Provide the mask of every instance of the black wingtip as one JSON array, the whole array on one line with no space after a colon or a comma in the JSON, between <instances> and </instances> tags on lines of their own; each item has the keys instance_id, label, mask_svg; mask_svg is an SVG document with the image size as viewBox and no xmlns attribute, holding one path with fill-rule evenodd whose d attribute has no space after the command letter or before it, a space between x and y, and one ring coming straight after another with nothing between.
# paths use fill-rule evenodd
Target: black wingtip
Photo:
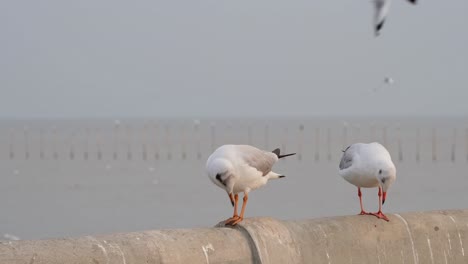
<instances>
[{"instance_id":1,"label":"black wingtip","mask_svg":"<svg viewBox=\"0 0 468 264\"><path fill-rule=\"evenodd\" d=\"M386 19L382 20L379 24L376 25L375 31L375 35L378 36L380 35L380 31L383 27L385 20Z\"/></svg>"},{"instance_id":2,"label":"black wingtip","mask_svg":"<svg viewBox=\"0 0 468 264\"><path fill-rule=\"evenodd\" d=\"M280 150L281 149L277 148L276 149L272 151L279 159L289 156L295 155L297 153L292 153L288 154L280 155Z\"/></svg>"},{"instance_id":3,"label":"black wingtip","mask_svg":"<svg viewBox=\"0 0 468 264\"><path fill-rule=\"evenodd\" d=\"M417 0L408 0L410 3L415 4L417 3Z\"/></svg>"},{"instance_id":4,"label":"black wingtip","mask_svg":"<svg viewBox=\"0 0 468 264\"><path fill-rule=\"evenodd\" d=\"M282 158L294 155L296 155L296 153L289 153L291 154L279 155L278 157L279 159Z\"/></svg>"},{"instance_id":5,"label":"black wingtip","mask_svg":"<svg viewBox=\"0 0 468 264\"><path fill-rule=\"evenodd\" d=\"M284 175L280 175L279 178L283 178L287 176Z\"/></svg>"}]
</instances>

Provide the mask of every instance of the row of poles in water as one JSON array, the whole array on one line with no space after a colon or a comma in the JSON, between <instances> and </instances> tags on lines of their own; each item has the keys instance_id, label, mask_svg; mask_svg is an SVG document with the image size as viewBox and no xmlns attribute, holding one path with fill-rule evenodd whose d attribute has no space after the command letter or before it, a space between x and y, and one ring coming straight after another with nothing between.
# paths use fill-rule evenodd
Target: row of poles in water
<instances>
[{"instance_id":1,"label":"row of poles in water","mask_svg":"<svg viewBox=\"0 0 468 264\"><path fill-rule=\"evenodd\" d=\"M55 160L64 159L74 160L78 159L89 160L94 157L98 160L132 160L140 158L145 161L150 160L175 159L180 155L180 159L185 160L190 156L187 148L186 127L180 128L181 136L178 141L180 149L180 154L176 154L173 150L171 138L174 134L168 124L164 128L164 143L160 144L155 139L159 133L150 134L148 124L143 127L143 133L139 153L135 154L132 144L132 126L126 126L126 140L120 140L121 132L121 123L116 121L111 135L113 143L110 154L104 150L104 145L99 138L99 129L95 129L95 138L93 152L90 148L90 129L85 127L84 143L79 154L76 133L72 132L69 142L65 143L66 147L61 152L57 146L59 138L57 128L53 127L49 136L48 145L46 145L46 133L43 128L39 130L39 149L35 151L31 150L31 130L26 127L23 128L23 141L21 146L15 145L18 135L14 129L10 129L9 152L8 156L10 160L21 159L29 160L34 154L41 160L51 159ZM203 158L200 126L200 122L195 121L193 126L192 135L194 141L195 151L190 151L198 161ZM304 159L303 151L306 133L304 124L297 125L297 147L293 150L298 153L297 160ZM314 161L321 161L321 128L316 126L313 130L314 144ZM346 148L350 134L360 135L360 126L349 126L345 124L342 131L342 149ZM332 128L326 128L326 160L333 161L332 148ZM210 151L219 146L217 140L218 136L216 124L211 123L209 130ZM437 161L437 129L431 128L431 155L432 161ZM421 129L416 127L415 144L415 161L421 161ZM396 127L397 134L396 138L398 161L403 162L403 143L401 138L400 127ZM457 129L453 128L450 156L452 163L456 160L457 146L456 142L457 134ZM270 125L266 124L264 128L263 141L263 149L270 149ZM280 146L283 151L290 148L286 141L289 128L284 126L284 136ZM383 146L388 146L388 127L383 127L381 137ZM247 144L253 145L253 127L247 126ZM468 161L468 128L465 128L465 145L466 161ZM375 140L375 126L370 126L370 139ZM228 125L224 134L234 131L232 125ZM123 154L119 151L123 146L125 150ZM349 127L354 127L355 131L350 131ZM158 130L159 126L155 124L154 129ZM254 144L261 149L261 145ZM166 151L161 150L163 145ZM51 153L46 153L48 148ZM206 153L205 158L210 154Z\"/></svg>"}]
</instances>

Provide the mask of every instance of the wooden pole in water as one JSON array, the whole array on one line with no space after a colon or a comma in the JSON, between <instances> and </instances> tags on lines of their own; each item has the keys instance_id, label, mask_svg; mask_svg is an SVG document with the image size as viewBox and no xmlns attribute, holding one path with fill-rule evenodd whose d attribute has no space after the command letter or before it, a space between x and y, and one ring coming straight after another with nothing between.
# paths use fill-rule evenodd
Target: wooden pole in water
<instances>
[{"instance_id":1,"label":"wooden pole in water","mask_svg":"<svg viewBox=\"0 0 468 264\"><path fill-rule=\"evenodd\" d=\"M320 127L316 127L315 130L315 160L317 163L320 159Z\"/></svg>"},{"instance_id":2,"label":"wooden pole in water","mask_svg":"<svg viewBox=\"0 0 468 264\"><path fill-rule=\"evenodd\" d=\"M9 151L9 156L10 160L13 160L15 156L14 148L14 144L15 138L14 139L15 132L14 134L14 129L10 129L10 134Z\"/></svg>"},{"instance_id":3,"label":"wooden pole in water","mask_svg":"<svg viewBox=\"0 0 468 264\"><path fill-rule=\"evenodd\" d=\"M159 143L158 145L159 140L161 137L161 135L159 127L159 123L157 121L154 126L154 139L153 143L154 155L155 160L159 160L160 156L159 149Z\"/></svg>"},{"instance_id":4,"label":"wooden pole in water","mask_svg":"<svg viewBox=\"0 0 468 264\"><path fill-rule=\"evenodd\" d=\"M167 159L170 160L172 159L171 144L170 132L170 128L168 123L166 123L165 128L165 143L167 150Z\"/></svg>"},{"instance_id":5,"label":"wooden pole in water","mask_svg":"<svg viewBox=\"0 0 468 264\"><path fill-rule=\"evenodd\" d=\"M420 129L418 126L416 133L416 161L419 162L420 160Z\"/></svg>"},{"instance_id":6,"label":"wooden pole in water","mask_svg":"<svg viewBox=\"0 0 468 264\"><path fill-rule=\"evenodd\" d=\"M39 146L39 156L40 160L44 160L45 156L44 149L44 132L43 128L40 128L40 132L38 133L40 133Z\"/></svg>"},{"instance_id":7,"label":"wooden pole in water","mask_svg":"<svg viewBox=\"0 0 468 264\"><path fill-rule=\"evenodd\" d=\"M96 147L96 157L99 161L103 159L103 155L101 146L101 142L99 136L99 128L97 128L95 129Z\"/></svg>"},{"instance_id":8,"label":"wooden pole in water","mask_svg":"<svg viewBox=\"0 0 468 264\"><path fill-rule=\"evenodd\" d=\"M200 160L202 155L201 156L200 143L200 139L201 141L199 130L200 122L201 121L197 119L195 120L194 121L194 133L196 144L196 154L197 160Z\"/></svg>"},{"instance_id":9,"label":"wooden pole in water","mask_svg":"<svg viewBox=\"0 0 468 264\"><path fill-rule=\"evenodd\" d=\"M454 162L456 161L456 143L457 133L457 129L455 128L453 128L452 140L451 157L451 161Z\"/></svg>"},{"instance_id":10,"label":"wooden pole in water","mask_svg":"<svg viewBox=\"0 0 468 264\"><path fill-rule=\"evenodd\" d=\"M432 159L434 162L437 161L437 151L436 147L437 149L436 142L436 128L433 128L432 131Z\"/></svg>"},{"instance_id":11,"label":"wooden pole in water","mask_svg":"<svg viewBox=\"0 0 468 264\"><path fill-rule=\"evenodd\" d=\"M75 132L73 130L71 133L70 141L70 145L69 158L70 160L74 160L75 155L74 148L74 141L73 141L75 136Z\"/></svg>"},{"instance_id":12,"label":"wooden pole in water","mask_svg":"<svg viewBox=\"0 0 468 264\"><path fill-rule=\"evenodd\" d=\"M403 162L403 154L402 147L401 130L400 125L398 125L397 128L397 137L398 153L398 158L400 162Z\"/></svg>"},{"instance_id":13,"label":"wooden pole in water","mask_svg":"<svg viewBox=\"0 0 468 264\"><path fill-rule=\"evenodd\" d=\"M186 138L187 136L185 122L183 122L181 126L181 152L182 152L181 156L182 160L186 160L187 156L186 149Z\"/></svg>"},{"instance_id":14,"label":"wooden pole in water","mask_svg":"<svg viewBox=\"0 0 468 264\"><path fill-rule=\"evenodd\" d=\"M24 147L25 155L25 159L28 160L30 156L29 149L29 130L27 126L24 126L23 130L24 138Z\"/></svg>"},{"instance_id":15,"label":"wooden pole in water","mask_svg":"<svg viewBox=\"0 0 468 264\"><path fill-rule=\"evenodd\" d=\"M281 152L283 153L287 153L286 147L287 145L288 133L288 129L287 124L284 128L283 133L283 138L281 146ZM286 160L285 158L284 160Z\"/></svg>"},{"instance_id":16,"label":"wooden pole in water","mask_svg":"<svg viewBox=\"0 0 468 264\"><path fill-rule=\"evenodd\" d=\"M353 142L360 142L360 133L361 131L360 132L361 127L360 129L360 124L358 123L356 124L355 125L355 141Z\"/></svg>"},{"instance_id":17,"label":"wooden pole in water","mask_svg":"<svg viewBox=\"0 0 468 264\"><path fill-rule=\"evenodd\" d=\"M149 138L148 123L147 125L146 121L143 127L142 136L141 138L142 142L142 157L143 161L147 161L148 157L147 147L147 143Z\"/></svg>"},{"instance_id":18,"label":"wooden pole in water","mask_svg":"<svg viewBox=\"0 0 468 264\"><path fill-rule=\"evenodd\" d=\"M113 149L113 157L114 161L118 160L119 142L119 136L120 124L121 124L120 120L115 120L114 123L114 128L113 132L114 136Z\"/></svg>"},{"instance_id":19,"label":"wooden pole in water","mask_svg":"<svg viewBox=\"0 0 468 264\"><path fill-rule=\"evenodd\" d=\"M58 160L59 159L59 155L57 149L57 128L58 127L54 126L52 128L52 140L51 138L52 144L53 158L54 160Z\"/></svg>"},{"instance_id":20,"label":"wooden pole in water","mask_svg":"<svg viewBox=\"0 0 468 264\"><path fill-rule=\"evenodd\" d=\"M302 160L302 156L304 140L304 130L305 128L303 124L300 124L299 127L299 136L298 153L298 160Z\"/></svg>"},{"instance_id":21,"label":"wooden pole in water","mask_svg":"<svg viewBox=\"0 0 468 264\"><path fill-rule=\"evenodd\" d=\"M89 139L90 135L89 130L86 126L85 131L85 143L83 157L86 162L88 160L89 152Z\"/></svg>"},{"instance_id":22,"label":"wooden pole in water","mask_svg":"<svg viewBox=\"0 0 468 264\"><path fill-rule=\"evenodd\" d=\"M130 124L129 123L126 127L126 132L127 150L127 160L130 161L132 160L132 151L131 147L132 141L132 129Z\"/></svg>"},{"instance_id":23,"label":"wooden pole in water","mask_svg":"<svg viewBox=\"0 0 468 264\"><path fill-rule=\"evenodd\" d=\"M468 128L465 128L465 135L466 151L466 159L468 162Z\"/></svg>"},{"instance_id":24,"label":"wooden pole in water","mask_svg":"<svg viewBox=\"0 0 468 264\"><path fill-rule=\"evenodd\" d=\"M331 147L331 140L332 142L331 135L331 129L329 126L327 129L327 154L328 152L327 157L328 161L331 161L332 160Z\"/></svg>"}]
</instances>

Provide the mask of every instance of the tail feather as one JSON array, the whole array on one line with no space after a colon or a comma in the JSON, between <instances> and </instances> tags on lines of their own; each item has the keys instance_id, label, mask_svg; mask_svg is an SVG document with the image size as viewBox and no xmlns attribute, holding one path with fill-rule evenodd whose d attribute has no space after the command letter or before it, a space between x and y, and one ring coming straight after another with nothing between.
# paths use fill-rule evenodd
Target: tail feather
<instances>
[{"instance_id":1,"label":"tail feather","mask_svg":"<svg viewBox=\"0 0 468 264\"><path fill-rule=\"evenodd\" d=\"M288 154L280 155L280 150L281 149L277 148L276 149L272 151L275 155L276 154L279 159L289 156L295 155L297 153L292 153Z\"/></svg>"},{"instance_id":2,"label":"tail feather","mask_svg":"<svg viewBox=\"0 0 468 264\"><path fill-rule=\"evenodd\" d=\"M269 179L279 179L287 177L284 175L273 172L271 172L266 175L265 176Z\"/></svg>"}]
</instances>

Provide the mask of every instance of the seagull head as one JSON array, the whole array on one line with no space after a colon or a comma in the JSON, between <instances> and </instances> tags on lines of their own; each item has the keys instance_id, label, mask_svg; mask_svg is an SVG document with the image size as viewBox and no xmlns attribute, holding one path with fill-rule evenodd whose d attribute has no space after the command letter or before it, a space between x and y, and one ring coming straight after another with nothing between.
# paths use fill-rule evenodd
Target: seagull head
<instances>
[{"instance_id":1,"label":"seagull head","mask_svg":"<svg viewBox=\"0 0 468 264\"><path fill-rule=\"evenodd\" d=\"M379 169L377 177L379 181L379 184L382 189L383 193L382 200L382 204L384 204L386 199L387 192L391 185L392 185L396 178L396 171L394 167L390 167L392 168L380 169Z\"/></svg>"},{"instance_id":2,"label":"seagull head","mask_svg":"<svg viewBox=\"0 0 468 264\"><path fill-rule=\"evenodd\" d=\"M232 164L229 160L222 158L215 158L213 159L209 159L206 165L206 171L210 179L214 184L230 193L232 192L232 186L228 186L227 181L227 177L229 176L230 172L234 171L233 168Z\"/></svg>"}]
</instances>

